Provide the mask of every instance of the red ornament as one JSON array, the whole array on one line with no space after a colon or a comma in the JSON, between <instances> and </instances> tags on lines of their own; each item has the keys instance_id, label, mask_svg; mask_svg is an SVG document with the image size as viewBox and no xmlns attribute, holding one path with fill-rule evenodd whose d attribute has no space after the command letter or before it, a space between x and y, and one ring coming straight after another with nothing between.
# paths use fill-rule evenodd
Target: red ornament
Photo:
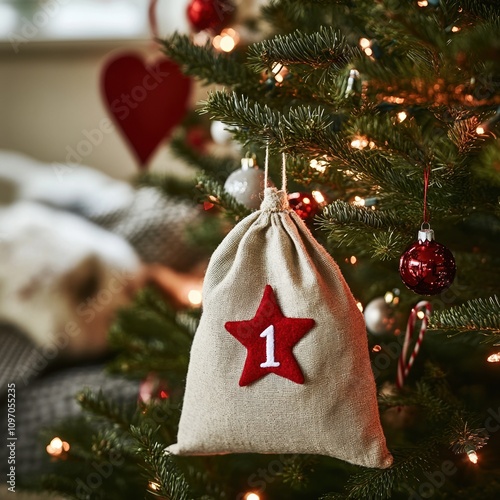
<instances>
[{"instance_id":1,"label":"red ornament","mask_svg":"<svg viewBox=\"0 0 500 500\"><path fill-rule=\"evenodd\" d=\"M187 15L190 23L193 29L198 32L204 30L208 30L217 33L229 23L235 8L233 2L229 0L191 0L187 8Z\"/></svg>"},{"instance_id":2,"label":"red ornament","mask_svg":"<svg viewBox=\"0 0 500 500\"><path fill-rule=\"evenodd\" d=\"M186 113L191 89L191 80L182 74L175 63L165 58L161 58L151 65L147 65L140 56L133 53L126 53L115 56L104 64L101 77L102 94L109 112L115 123L122 132L136 155L142 169L159 145L169 136L173 129L182 120Z\"/></svg>"},{"instance_id":3,"label":"red ornament","mask_svg":"<svg viewBox=\"0 0 500 500\"><path fill-rule=\"evenodd\" d=\"M300 218L306 222L311 222L314 217L318 214L321 208L319 204L311 194L302 192L296 192L288 195L288 199L290 206L297 214Z\"/></svg>"},{"instance_id":4,"label":"red ornament","mask_svg":"<svg viewBox=\"0 0 500 500\"><path fill-rule=\"evenodd\" d=\"M450 286L455 278L456 268L455 260L452 253L444 246L434 241L434 233L430 228L419 231L419 241L412 244L401 256L399 270L403 282L408 288L417 293L423 295L434 295L439 293Z\"/></svg>"},{"instance_id":5,"label":"red ornament","mask_svg":"<svg viewBox=\"0 0 500 500\"><path fill-rule=\"evenodd\" d=\"M304 377L300 367L293 353L293 349L302 337L307 334L316 323L313 319L285 317L281 311L271 285L266 285L261 302L253 319L249 320L226 322L225 329L247 348L247 356L239 383L240 386L246 386L271 373L281 376L299 384L304 384Z\"/></svg>"}]
</instances>

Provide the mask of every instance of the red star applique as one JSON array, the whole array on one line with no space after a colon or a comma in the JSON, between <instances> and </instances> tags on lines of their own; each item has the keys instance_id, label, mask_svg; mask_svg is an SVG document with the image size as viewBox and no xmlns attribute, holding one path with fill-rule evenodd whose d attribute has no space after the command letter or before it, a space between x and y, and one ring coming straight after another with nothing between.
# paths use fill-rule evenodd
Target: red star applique
<instances>
[{"instance_id":1,"label":"red star applique","mask_svg":"<svg viewBox=\"0 0 500 500\"><path fill-rule=\"evenodd\" d=\"M271 286L267 284L261 301L254 318L250 320L232 321L225 324L225 329L247 348L247 356L239 383L240 386L246 386L271 373L281 376L299 384L304 384L304 377L300 367L293 353L293 348L305 334L309 332L315 324L314 319L298 318L288 318L283 315Z\"/></svg>"}]
</instances>

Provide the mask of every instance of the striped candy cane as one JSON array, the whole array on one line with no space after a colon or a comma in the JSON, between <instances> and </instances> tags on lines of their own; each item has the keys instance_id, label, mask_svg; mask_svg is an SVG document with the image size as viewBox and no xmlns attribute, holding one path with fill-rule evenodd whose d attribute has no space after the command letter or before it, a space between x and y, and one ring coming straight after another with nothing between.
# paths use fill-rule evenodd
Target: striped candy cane
<instances>
[{"instance_id":1,"label":"striped candy cane","mask_svg":"<svg viewBox=\"0 0 500 500\"><path fill-rule=\"evenodd\" d=\"M420 301L411 311L407 325L403 347L398 363L397 378L397 388L402 388L405 379L408 375L416 357L417 356L425 334L432 309L431 303L427 301ZM407 352L409 347L410 341L414 334L416 322L419 319L417 315L419 311L424 311L424 317L422 318L418 337L409 359L406 362L407 356Z\"/></svg>"}]
</instances>

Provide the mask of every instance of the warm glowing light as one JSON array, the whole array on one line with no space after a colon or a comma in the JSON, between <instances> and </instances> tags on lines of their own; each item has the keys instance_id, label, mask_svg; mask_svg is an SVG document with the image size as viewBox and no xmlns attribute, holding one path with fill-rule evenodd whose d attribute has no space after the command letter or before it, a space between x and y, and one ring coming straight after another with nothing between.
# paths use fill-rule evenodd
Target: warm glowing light
<instances>
[{"instance_id":1,"label":"warm glowing light","mask_svg":"<svg viewBox=\"0 0 500 500\"><path fill-rule=\"evenodd\" d=\"M420 7L424 7L428 6L428 1L426 0L418 0L417 3L418 6Z\"/></svg>"},{"instance_id":2,"label":"warm glowing light","mask_svg":"<svg viewBox=\"0 0 500 500\"><path fill-rule=\"evenodd\" d=\"M476 129L476 133L479 135L483 135L487 132L486 131L483 125L479 125Z\"/></svg>"},{"instance_id":3,"label":"warm glowing light","mask_svg":"<svg viewBox=\"0 0 500 500\"><path fill-rule=\"evenodd\" d=\"M470 451L468 451L467 454L469 459L473 464L477 464L478 460L478 456L476 452L472 450Z\"/></svg>"},{"instance_id":4,"label":"warm glowing light","mask_svg":"<svg viewBox=\"0 0 500 500\"><path fill-rule=\"evenodd\" d=\"M324 197L320 191L312 191L312 193L311 193L313 197L317 203L321 204L325 202L325 198Z\"/></svg>"},{"instance_id":5,"label":"warm glowing light","mask_svg":"<svg viewBox=\"0 0 500 500\"><path fill-rule=\"evenodd\" d=\"M369 146L372 148L375 146L375 142L374 144L373 141L368 141L366 138L362 137L357 137L351 141L351 147L358 149L363 149Z\"/></svg>"},{"instance_id":6,"label":"warm glowing light","mask_svg":"<svg viewBox=\"0 0 500 500\"><path fill-rule=\"evenodd\" d=\"M371 41L364 37L359 40L359 44L362 49L366 49L366 48L370 47L371 43Z\"/></svg>"},{"instance_id":7,"label":"warm glowing light","mask_svg":"<svg viewBox=\"0 0 500 500\"><path fill-rule=\"evenodd\" d=\"M491 363L496 363L500 362L500 351L499 353L495 353L491 355L487 358L487 361Z\"/></svg>"},{"instance_id":8,"label":"warm glowing light","mask_svg":"<svg viewBox=\"0 0 500 500\"><path fill-rule=\"evenodd\" d=\"M355 195L353 204L359 206L365 206L365 199L364 199L359 196L356 196Z\"/></svg>"},{"instance_id":9,"label":"warm glowing light","mask_svg":"<svg viewBox=\"0 0 500 500\"><path fill-rule=\"evenodd\" d=\"M249 493L247 493L244 497L245 500L260 500L260 496L258 494L251 492Z\"/></svg>"},{"instance_id":10,"label":"warm glowing light","mask_svg":"<svg viewBox=\"0 0 500 500\"><path fill-rule=\"evenodd\" d=\"M375 345L374 347L373 345L372 352L380 352L382 349L380 345Z\"/></svg>"},{"instance_id":11,"label":"warm glowing light","mask_svg":"<svg viewBox=\"0 0 500 500\"><path fill-rule=\"evenodd\" d=\"M189 291L188 295L188 299L191 305L195 306L199 306L202 302L202 296L201 291L194 289Z\"/></svg>"},{"instance_id":12,"label":"warm glowing light","mask_svg":"<svg viewBox=\"0 0 500 500\"><path fill-rule=\"evenodd\" d=\"M239 42L239 35L233 28L228 28L223 30L220 34L214 37L212 41L212 44L216 50L220 50L224 52L231 52Z\"/></svg>"},{"instance_id":13,"label":"warm glowing light","mask_svg":"<svg viewBox=\"0 0 500 500\"><path fill-rule=\"evenodd\" d=\"M457 26L453 26L451 29L451 31L455 33L460 31L461 29L461 28Z\"/></svg>"},{"instance_id":14,"label":"warm glowing light","mask_svg":"<svg viewBox=\"0 0 500 500\"><path fill-rule=\"evenodd\" d=\"M275 63L272 67L272 72L274 75L275 80L277 83L281 83L285 80L284 79L288 73L288 68L285 66L279 63Z\"/></svg>"},{"instance_id":15,"label":"warm glowing light","mask_svg":"<svg viewBox=\"0 0 500 500\"><path fill-rule=\"evenodd\" d=\"M389 304L393 302L394 298L394 294L391 292L386 292L386 295L385 293L384 298L385 302Z\"/></svg>"},{"instance_id":16,"label":"warm glowing light","mask_svg":"<svg viewBox=\"0 0 500 500\"><path fill-rule=\"evenodd\" d=\"M358 308L362 313L364 309L362 303L358 301L356 304Z\"/></svg>"},{"instance_id":17,"label":"warm glowing light","mask_svg":"<svg viewBox=\"0 0 500 500\"><path fill-rule=\"evenodd\" d=\"M425 315L426 314L422 311L418 311L417 314L417 318L421 320L424 319Z\"/></svg>"},{"instance_id":18,"label":"warm glowing light","mask_svg":"<svg viewBox=\"0 0 500 500\"><path fill-rule=\"evenodd\" d=\"M349 260L351 261L349 262L353 265L356 264L357 260L356 256L351 256Z\"/></svg>"},{"instance_id":19,"label":"warm glowing light","mask_svg":"<svg viewBox=\"0 0 500 500\"><path fill-rule=\"evenodd\" d=\"M327 162L322 160L312 159L310 162L310 167L322 173L323 172L326 170Z\"/></svg>"},{"instance_id":20,"label":"warm glowing light","mask_svg":"<svg viewBox=\"0 0 500 500\"><path fill-rule=\"evenodd\" d=\"M399 122L403 122L407 117L407 113L404 111L402 111L397 114L397 115Z\"/></svg>"},{"instance_id":21,"label":"warm glowing light","mask_svg":"<svg viewBox=\"0 0 500 500\"><path fill-rule=\"evenodd\" d=\"M365 54L368 56L372 56L373 54L373 50L369 47L368 47L364 49Z\"/></svg>"},{"instance_id":22,"label":"warm glowing light","mask_svg":"<svg viewBox=\"0 0 500 500\"><path fill-rule=\"evenodd\" d=\"M48 454L55 457L69 451L70 447L69 443L63 441L58 437L54 437L51 441L46 447L46 450Z\"/></svg>"},{"instance_id":23,"label":"warm glowing light","mask_svg":"<svg viewBox=\"0 0 500 500\"><path fill-rule=\"evenodd\" d=\"M159 483L153 481L149 481L148 488L149 486L149 489L156 492L156 491L160 491L161 487Z\"/></svg>"}]
</instances>

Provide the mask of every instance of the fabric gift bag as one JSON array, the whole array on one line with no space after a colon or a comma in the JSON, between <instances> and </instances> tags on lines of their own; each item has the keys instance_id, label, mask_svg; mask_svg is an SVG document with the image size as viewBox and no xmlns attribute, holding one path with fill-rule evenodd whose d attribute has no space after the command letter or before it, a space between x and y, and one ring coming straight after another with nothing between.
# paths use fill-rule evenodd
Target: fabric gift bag
<instances>
[{"instance_id":1,"label":"fabric gift bag","mask_svg":"<svg viewBox=\"0 0 500 500\"><path fill-rule=\"evenodd\" d=\"M387 448L379 417L374 379L370 364L364 319L337 265L326 251L314 238L299 216L289 208L286 189L266 188L261 208L244 219L230 232L211 257L203 288L203 313L193 341L177 443L168 448L171 453L181 455L203 455L250 452L275 454L294 453L326 455L367 467L385 468L391 465L392 457Z\"/></svg>"}]
</instances>

